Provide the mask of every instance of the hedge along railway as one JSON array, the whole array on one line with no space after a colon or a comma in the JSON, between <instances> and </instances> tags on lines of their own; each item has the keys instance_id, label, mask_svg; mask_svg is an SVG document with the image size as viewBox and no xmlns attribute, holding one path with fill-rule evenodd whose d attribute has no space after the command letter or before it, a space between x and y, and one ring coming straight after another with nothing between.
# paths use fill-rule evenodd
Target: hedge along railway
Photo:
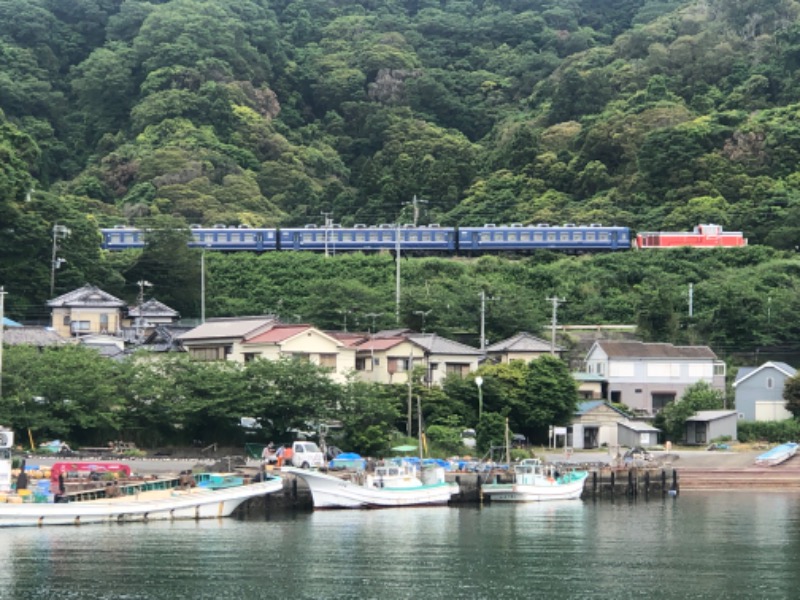
<instances>
[{"instance_id":1,"label":"hedge along railway","mask_svg":"<svg viewBox=\"0 0 800 600\"><path fill-rule=\"evenodd\" d=\"M740 232L723 232L719 225L699 225L693 233L667 232L641 233L633 239L629 228L594 224L588 226L567 224L561 226L512 224L508 225L487 224L482 227L442 227L437 225L417 226L378 225L374 226L358 225L351 227L308 225L302 228L251 228L240 226L192 227L189 246L211 250L265 252L275 251L358 252L392 251L451 254L474 254L512 252L521 253L544 249L572 253L596 252L685 246L702 247L730 247L746 245L747 241ZM140 229L120 226L101 230L104 249L111 251L144 248L146 232Z\"/></svg>"}]
</instances>

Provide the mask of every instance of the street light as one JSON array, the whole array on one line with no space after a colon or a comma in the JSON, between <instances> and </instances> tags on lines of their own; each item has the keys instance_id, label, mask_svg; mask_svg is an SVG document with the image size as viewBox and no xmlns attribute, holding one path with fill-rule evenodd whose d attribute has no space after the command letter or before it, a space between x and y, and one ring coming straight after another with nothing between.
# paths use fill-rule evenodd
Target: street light
<instances>
[{"instance_id":1,"label":"street light","mask_svg":"<svg viewBox=\"0 0 800 600\"><path fill-rule=\"evenodd\" d=\"M477 376L474 381L478 389L479 409L479 423L480 423L482 416L483 401L482 392L482 385L484 380L481 376Z\"/></svg>"},{"instance_id":2,"label":"street light","mask_svg":"<svg viewBox=\"0 0 800 600\"><path fill-rule=\"evenodd\" d=\"M421 331L423 333L425 333L425 320L426 316L432 312L432 309L425 311L420 310L414 311L413 310L413 314L420 315L421 317L421 324L422 322Z\"/></svg>"}]
</instances>

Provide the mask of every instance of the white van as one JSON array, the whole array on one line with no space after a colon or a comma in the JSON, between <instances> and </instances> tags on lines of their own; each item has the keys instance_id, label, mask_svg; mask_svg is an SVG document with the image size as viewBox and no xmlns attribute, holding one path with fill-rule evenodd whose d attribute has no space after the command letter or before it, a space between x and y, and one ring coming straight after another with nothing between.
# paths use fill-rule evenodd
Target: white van
<instances>
[{"instance_id":1,"label":"white van","mask_svg":"<svg viewBox=\"0 0 800 600\"><path fill-rule=\"evenodd\" d=\"M325 460L322 452L316 443L308 441L295 441L292 445L292 454L291 458L287 460L286 464L306 469L309 468L322 468L325 464Z\"/></svg>"}]
</instances>

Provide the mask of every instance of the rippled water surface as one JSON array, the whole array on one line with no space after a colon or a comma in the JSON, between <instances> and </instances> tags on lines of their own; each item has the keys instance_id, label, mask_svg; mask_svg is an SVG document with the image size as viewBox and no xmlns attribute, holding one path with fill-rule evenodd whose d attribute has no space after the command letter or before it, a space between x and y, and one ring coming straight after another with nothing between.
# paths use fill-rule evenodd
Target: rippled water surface
<instances>
[{"instance_id":1,"label":"rippled water surface","mask_svg":"<svg viewBox=\"0 0 800 600\"><path fill-rule=\"evenodd\" d=\"M222 599L261 598L423 598L428 599L493 598L800 598L800 496L779 494L719 493L635 502L576 502L527 505L497 505L480 508L436 508L371 511L328 511L236 520L0 530L0 598L124 598L209 598Z\"/></svg>"}]
</instances>

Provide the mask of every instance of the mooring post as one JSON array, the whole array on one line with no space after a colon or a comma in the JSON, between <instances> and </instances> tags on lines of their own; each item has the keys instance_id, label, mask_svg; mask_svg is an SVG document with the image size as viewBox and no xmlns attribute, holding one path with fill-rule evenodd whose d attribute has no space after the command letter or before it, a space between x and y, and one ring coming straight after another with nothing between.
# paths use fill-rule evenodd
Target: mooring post
<instances>
[{"instance_id":1,"label":"mooring post","mask_svg":"<svg viewBox=\"0 0 800 600\"><path fill-rule=\"evenodd\" d=\"M633 469L628 469L628 483L627 494L632 497L636 497L636 492L634 482L634 476Z\"/></svg>"},{"instance_id":2,"label":"mooring post","mask_svg":"<svg viewBox=\"0 0 800 600\"><path fill-rule=\"evenodd\" d=\"M598 478L598 473L596 470L592 472L592 492L593 496L597 496Z\"/></svg>"},{"instance_id":3,"label":"mooring post","mask_svg":"<svg viewBox=\"0 0 800 600\"><path fill-rule=\"evenodd\" d=\"M663 468L661 474L661 487L662 495L666 494L667 490L666 479L666 472Z\"/></svg>"},{"instance_id":4,"label":"mooring post","mask_svg":"<svg viewBox=\"0 0 800 600\"><path fill-rule=\"evenodd\" d=\"M647 497L649 496L650 486L650 474L649 470L645 472L645 496Z\"/></svg>"},{"instance_id":5,"label":"mooring post","mask_svg":"<svg viewBox=\"0 0 800 600\"><path fill-rule=\"evenodd\" d=\"M673 477L672 490L674 491L675 495L679 495L679 490L678 475L677 470L673 469Z\"/></svg>"},{"instance_id":6,"label":"mooring post","mask_svg":"<svg viewBox=\"0 0 800 600\"><path fill-rule=\"evenodd\" d=\"M615 485L615 479L616 479L614 470L611 473L610 482L611 496L614 497L615 495L616 490Z\"/></svg>"}]
</instances>

